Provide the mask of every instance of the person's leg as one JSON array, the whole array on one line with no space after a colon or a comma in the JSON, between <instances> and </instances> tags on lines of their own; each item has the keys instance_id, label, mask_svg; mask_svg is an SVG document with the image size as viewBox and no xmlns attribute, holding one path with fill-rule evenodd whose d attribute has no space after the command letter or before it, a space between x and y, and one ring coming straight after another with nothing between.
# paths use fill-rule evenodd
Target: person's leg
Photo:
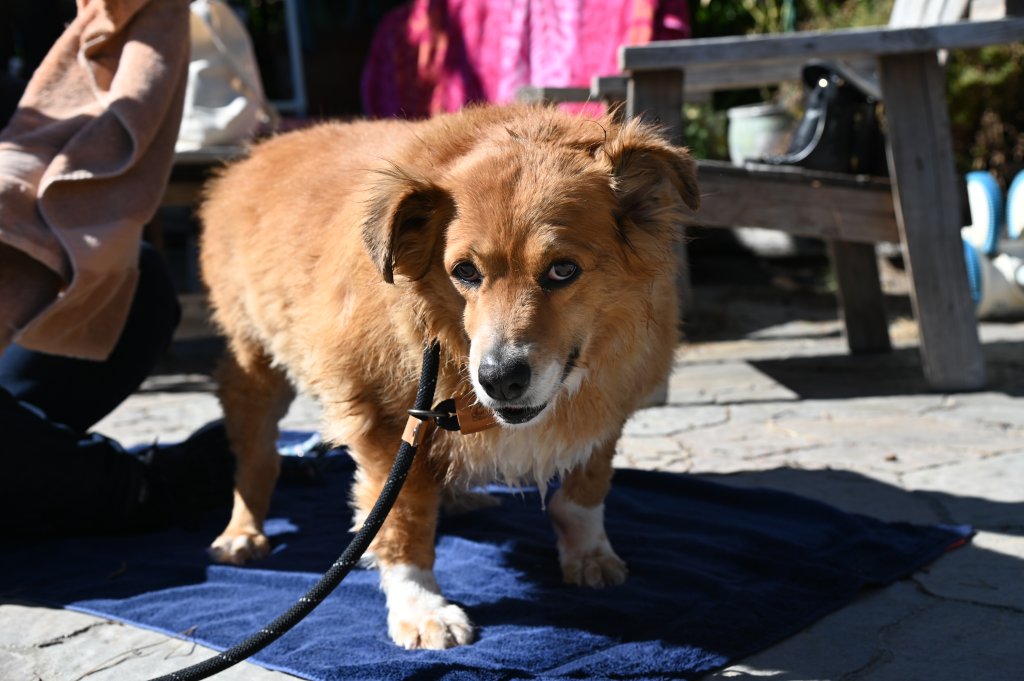
<instances>
[{"instance_id":1,"label":"person's leg","mask_svg":"<svg viewBox=\"0 0 1024 681\"><path fill-rule=\"evenodd\" d=\"M147 495L143 463L136 457L127 454L113 441L94 435L86 435L49 419L47 415L26 402L18 401L6 390L0 387L0 430L2 434L3 472L0 476L0 535L37 537L55 534L122 531L144 527L149 522L143 513Z\"/></svg>"},{"instance_id":2,"label":"person's leg","mask_svg":"<svg viewBox=\"0 0 1024 681\"><path fill-rule=\"evenodd\" d=\"M39 536L53 534L122 532L163 526L218 498L226 503L230 498L232 464L224 435L215 428L205 431L178 447L152 449L139 457L125 453L115 441L85 432L137 388L169 344L181 312L166 268L159 254L145 246L140 257L140 280L122 337L107 362L97 362L42 355L12 345L0 359L0 535Z\"/></svg>"}]
</instances>

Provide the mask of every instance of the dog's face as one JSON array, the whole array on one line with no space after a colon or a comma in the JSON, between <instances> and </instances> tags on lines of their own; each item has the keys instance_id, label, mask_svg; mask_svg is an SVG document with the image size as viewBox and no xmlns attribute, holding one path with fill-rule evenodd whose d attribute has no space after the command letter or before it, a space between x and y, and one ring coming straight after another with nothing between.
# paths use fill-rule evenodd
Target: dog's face
<instances>
[{"instance_id":1,"label":"dog's face","mask_svg":"<svg viewBox=\"0 0 1024 681\"><path fill-rule=\"evenodd\" d=\"M588 340L589 317L600 312L601 303L615 277L607 260L614 228L614 198L607 179L584 154L552 156L512 138L503 145L480 150L465 159L453 172L452 192L458 209L447 229L443 263L452 283L465 301L463 325L470 342L469 373L479 400L508 425L527 424L542 414L564 389L571 392L583 378L581 359Z\"/></svg>"},{"instance_id":2,"label":"dog's face","mask_svg":"<svg viewBox=\"0 0 1024 681\"><path fill-rule=\"evenodd\" d=\"M479 400L507 426L527 426L540 422L561 395L571 395L584 381L593 345L607 342L605 330L627 315L617 311L644 305L656 278L672 274L672 244L678 232L681 202L696 209L698 202L693 163L685 151L668 145L646 126L577 121L567 130L509 128L469 151L438 181L396 173L379 199L385 228L370 220L364 230L369 251L389 280L396 271L424 284L430 295L444 295L461 313L462 332L469 340L468 372Z\"/></svg>"}]
</instances>

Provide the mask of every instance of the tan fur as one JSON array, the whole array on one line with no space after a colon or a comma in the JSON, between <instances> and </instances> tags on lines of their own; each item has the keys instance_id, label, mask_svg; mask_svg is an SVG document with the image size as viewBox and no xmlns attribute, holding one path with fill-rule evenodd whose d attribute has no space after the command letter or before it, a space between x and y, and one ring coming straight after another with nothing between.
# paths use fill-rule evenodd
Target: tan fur
<instances>
[{"instance_id":1,"label":"tan fur","mask_svg":"<svg viewBox=\"0 0 1024 681\"><path fill-rule=\"evenodd\" d=\"M277 470L273 441L294 386L317 396L324 406L326 438L348 444L359 467L353 498L359 522L375 500L393 460L415 392L422 348L431 337L439 339L443 351L438 400L474 387L480 354L508 345L523 348L538 377L545 366L553 387L545 410L531 422L466 436L438 431L426 457L420 457L372 550L379 565L432 569L437 513L445 488L494 479L543 485L554 476L565 477L560 506L590 518L585 508L599 508L611 482L611 460L623 423L667 375L678 334L673 247L683 203L698 207L693 160L646 125L572 117L551 109L484 107L416 123L398 121L327 124L271 139L212 183L203 207L202 268L217 320L228 339L230 354L220 372L222 404L239 465L234 514L211 550L218 560L239 563L267 552L262 526ZM466 619L435 635L438 619L424 620L416 636L404 634L411 623L396 616L391 635L405 646L442 647L466 641ZM553 261L577 262L583 273L565 288L544 288ZM598 586L625 578L624 567L609 547L598 551L614 565L610 573L571 580ZM454 279L453 268L468 258L483 272L483 284L474 288Z\"/></svg>"}]
</instances>

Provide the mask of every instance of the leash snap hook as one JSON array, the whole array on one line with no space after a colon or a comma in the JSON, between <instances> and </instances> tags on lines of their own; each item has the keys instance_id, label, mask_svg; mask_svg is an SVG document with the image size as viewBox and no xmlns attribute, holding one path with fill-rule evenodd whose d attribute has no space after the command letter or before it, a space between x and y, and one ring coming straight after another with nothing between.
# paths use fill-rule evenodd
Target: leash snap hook
<instances>
[{"instance_id":1,"label":"leash snap hook","mask_svg":"<svg viewBox=\"0 0 1024 681\"><path fill-rule=\"evenodd\" d=\"M412 409L408 410L409 415L414 418L424 421L432 421L436 426L449 431L458 431L460 428L454 399L446 399L434 406L434 409Z\"/></svg>"}]
</instances>

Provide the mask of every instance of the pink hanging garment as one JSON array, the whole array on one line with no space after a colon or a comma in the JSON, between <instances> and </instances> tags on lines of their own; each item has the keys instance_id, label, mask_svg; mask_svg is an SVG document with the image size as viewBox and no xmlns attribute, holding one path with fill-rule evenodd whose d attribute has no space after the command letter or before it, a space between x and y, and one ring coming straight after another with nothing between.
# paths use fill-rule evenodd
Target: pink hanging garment
<instances>
[{"instance_id":1,"label":"pink hanging garment","mask_svg":"<svg viewBox=\"0 0 1024 681\"><path fill-rule=\"evenodd\" d=\"M458 109L470 102L510 102L523 85L588 87L593 76L617 73L617 50L621 44L642 44L655 40L682 39L691 36L687 0L432 0L415 0L390 12L379 25L364 69L362 89L365 114L376 117L397 116L415 118Z\"/></svg>"}]
</instances>

